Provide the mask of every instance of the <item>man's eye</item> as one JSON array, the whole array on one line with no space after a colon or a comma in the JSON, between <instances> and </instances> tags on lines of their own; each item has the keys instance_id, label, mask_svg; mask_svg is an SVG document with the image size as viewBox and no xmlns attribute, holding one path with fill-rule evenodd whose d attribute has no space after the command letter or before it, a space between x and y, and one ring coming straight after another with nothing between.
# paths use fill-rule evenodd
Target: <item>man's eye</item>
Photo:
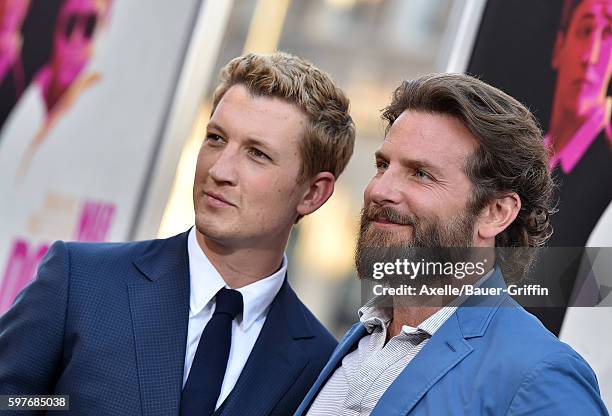
<instances>
[{"instance_id":1,"label":"man's eye","mask_svg":"<svg viewBox=\"0 0 612 416\"><path fill-rule=\"evenodd\" d=\"M594 29L590 26L585 25L578 28L577 29L577 36L580 38L588 38L591 34L593 30Z\"/></svg>"},{"instance_id":2,"label":"man's eye","mask_svg":"<svg viewBox=\"0 0 612 416\"><path fill-rule=\"evenodd\" d=\"M417 169L414 174L415 177L422 181L426 181L433 180L433 178L426 172L420 169Z\"/></svg>"},{"instance_id":3,"label":"man's eye","mask_svg":"<svg viewBox=\"0 0 612 416\"><path fill-rule=\"evenodd\" d=\"M211 144L220 144L224 142L224 139L218 135L214 134L208 134L205 139L205 141Z\"/></svg>"},{"instance_id":4,"label":"man's eye","mask_svg":"<svg viewBox=\"0 0 612 416\"><path fill-rule=\"evenodd\" d=\"M378 172L379 171L384 171L388 168L388 164L386 161L380 160L376 160L375 162L375 166Z\"/></svg>"},{"instance_id":5,"label":"man's eye","mask_svg":"<svg viewBox=\"0 0 612 416\"><path fill-rule=\"evenodd\" d=\"M258 159L269 160L271 160L271 158L266 154L258 149L254 148L250 148L252 149L249 149L249 153L254 157Z\"/></svg>"}]
</instances>

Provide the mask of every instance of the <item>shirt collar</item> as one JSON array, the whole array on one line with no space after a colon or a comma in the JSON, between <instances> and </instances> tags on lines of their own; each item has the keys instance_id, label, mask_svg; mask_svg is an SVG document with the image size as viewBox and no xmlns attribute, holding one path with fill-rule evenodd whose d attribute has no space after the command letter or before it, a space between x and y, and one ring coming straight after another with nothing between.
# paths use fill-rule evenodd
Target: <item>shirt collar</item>
<instances>
[{"instance_id":1,"label":"shirt collar","mask_svg":"<svg viewBox=\"0 0 612 416\"><path fill-rule=\"evenodd\" d=\"M565 174L569 174L580 160L601 131L608 126L612 104L612 100L608 99L604 106L597 109L586 122L581 125L563 148L551 157L549 164L550 169L553 170L558 163ZM547 147L552 145L553 138L549 133L544 136L544 142Z\"/></svg>"},{"instance_id":2,"label":"shirt collar","mask_svg":"<svg viewBox=\"0 0 612 416\"><path fill-rule=\"evenodd\" d=\"M383 295L374 297L364 304L358 311L360 320L370 334L377 328L382 328L383 325L387 327L392 318L393 313L392 308L383 305L389 305L387 297ZM408 325L403 325L402 332L408 334L420 331L427 333L431 337L456 310L462 304L466 301L469 296L464 295L454 299L447 305L443 307L421 323L415 328ZM493 268L472 285L479 288L493 273L496 268Z\"/></svg>"},{"instance_id":3,"label":"shirt collar","mask_svg":"<svg viewBox=\"0 0 612 416\"><path fill-rule=\"evenodd\" d=\"M388 296L380 295L381 296L376 296L364 304L358 311L359 318L361 322L366 328L369 333L371 333L378 328L387 327L392 318L393 311L389 304Z\"/></svg>"},{"instance_id":4,"label":"shirt collar","mask_svg":"<svg viewBox=\"0 0 612 416\"><path fill-rule=\"evenodd\" d=\"M209 260L197 242L195 232L195 226L190 231L188 237L188 251L190 275L190 312L192 316L201 312L213 299L216 293L222 288L229 288L225 281ZM241 288L237 289L243 296L243 313L237 317L238 324L243 326L243 330L248 330L252 324L268 312L269 307L283 284L287 269L287 257L284 253L281 267L273 274Z\"/></svg>"}]
</instances>

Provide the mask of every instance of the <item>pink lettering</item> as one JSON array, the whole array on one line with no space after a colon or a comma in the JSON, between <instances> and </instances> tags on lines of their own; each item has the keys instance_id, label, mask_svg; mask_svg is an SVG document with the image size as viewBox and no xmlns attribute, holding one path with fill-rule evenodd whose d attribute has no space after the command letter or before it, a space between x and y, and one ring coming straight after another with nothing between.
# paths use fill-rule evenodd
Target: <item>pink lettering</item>
<instances>
[{"instance_id":1,"label":"pink lettering","mask_svg":"<svg viewBox=\"0 0 612 416\"><path fill-rule=\"evenodd\" d=\"M0 286L0 315L9 308L17 295L34 277L39 264L49 248L49 244L42 244L36 249L31 249L26 241L22 239L17 239L14 243Z\"/></svg>"},{"instance_id":2,"label":"pink lettering","mask_svg":"<svg viewBox=\"0 0 612 416\"><path fill-rule=\"evenodd\" d=\"M114 204L91 201L86 201L83 205L75 236L75 240L79 241L94 242L98 242L105 241L115 212L115 208Z\"/></svg>"}]
</instances>

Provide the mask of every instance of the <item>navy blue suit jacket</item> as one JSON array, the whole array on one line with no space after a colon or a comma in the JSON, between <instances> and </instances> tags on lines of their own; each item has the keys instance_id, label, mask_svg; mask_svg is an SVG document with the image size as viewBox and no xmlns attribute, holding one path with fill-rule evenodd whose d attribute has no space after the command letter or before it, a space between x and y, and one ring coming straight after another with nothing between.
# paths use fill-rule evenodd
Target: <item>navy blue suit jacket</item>
<instances>
[{"instance_id":1,"label":"navy blue suit jacket","mask_svg":"<svg viewBox=\"0 0 612 416\"><path fill-rule=\"evenodd\" d=\"M20 294L12 308L0 320L0 394L70 394L70 413L78 415L177 415L179 411L187 333L189 308L189 273L186 232L170 239L114 244L54 243L39 268L37 278ZM236 385L218 413L222 415L288 415L293 413L325 364L337 342L299 300L286 280L271 305L266 321Z\"/></svg>"}]
</instances>

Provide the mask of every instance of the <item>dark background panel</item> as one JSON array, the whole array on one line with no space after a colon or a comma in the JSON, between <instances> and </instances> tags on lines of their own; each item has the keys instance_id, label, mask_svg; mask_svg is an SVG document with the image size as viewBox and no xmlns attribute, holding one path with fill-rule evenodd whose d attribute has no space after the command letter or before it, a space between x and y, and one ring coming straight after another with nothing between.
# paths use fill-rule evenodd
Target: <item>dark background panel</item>
<instances>
[{"instance_id":1,"label":"dark background panel","mask_svg":"<svg viewBox=\"0 0 612 416\"><path fill-rule=\"evenodd\" d=\"M56 20L63 0L33 0L22 27L23 42L22 53L22 59L27 83L29 83L39 69L48 61L50 57Z\"/></svg>"},{"instance_id":2,"label":"dark background panel","mask_svg":"<svg viewBox=\"0 0 612 416\"><path fill-rule=\"evenodd\" d=\"M28 86L40 68L47 63L50 57L53 39L53 34L58 13L63 0L32 0L21 29L22 37L21 63L23 68L25 88ZM13 84L13 79L9 76L0 82L0 130L19 98Z\"/></svg>"},{"instance_id":3,"label":"dark background panel","mask_svg":"<svg viewBox=\"0 0 612 416\"><path fill-rule=\"evenodd\" d=\"M550 65L553 47L560 20L562 0L488 0L466 73L476 76L510 94L529 107L539 120L543 130L547 130L550 114L550 105L553 93L555 74Z\"/></svg>"}]
</instances>

